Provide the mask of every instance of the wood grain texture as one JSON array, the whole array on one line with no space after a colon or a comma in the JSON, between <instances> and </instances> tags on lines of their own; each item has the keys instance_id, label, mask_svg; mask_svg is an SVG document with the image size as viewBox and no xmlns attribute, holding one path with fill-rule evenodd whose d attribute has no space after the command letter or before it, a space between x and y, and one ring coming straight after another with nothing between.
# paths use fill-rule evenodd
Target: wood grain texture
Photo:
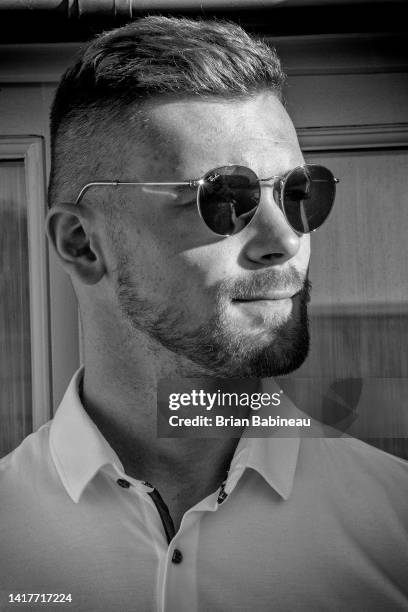
<instances>
[{"instance_id":1,"label":"wood grain texture","mask_svg":"<svg viewBox=\"0 0 408 612\"><path fill-rule=\"evenodd\" d=\"M326 423L336 426L336 419L340 420L355 410L360 420L344 431L386 451L408 459L408 312L402 309L400 313L379 314L327 313L311 317L311 349L310 354L303 366L290 376L294 381L303 379L298 391L298 404L301 409ZM373 393L361 393L361 387L367 391L372 387L378 390ZM329 390L334 388L338 391L334 396ZM308 379L311 384L303 384Z\"/></svg>"},{"instance_id":2,"label":"wood grain texture","mask_svg":"<svg viewBox=\"0 0 408 612\"><path fill-rule=\"evenodd\" d=\"M372 378L391 379L408 378L408 245L406 237L408 229L408 151L406 147L382 148L356 149L305 154L309 162L326 164L341 179L334 209L327 223L312 236L311 279L312 283L311 352L303 366L294 374L294 378L322 378L328 381L361 380L368 384ZM408 396L402 393L397 397L392 391L393 385L390 379L372 401L373 418L382 419L384 435L371 436L367 441L389 452L408 458ZM303 409L314 414L325 411L328 407L320 404L321 394L311 388L302 401ZM398 418L395 423L393 439L384 433L390 429L390 420L398 409ZM364 438L364 427L358 437Z\"/></svg>"},{"instance_id":3,"label":"wood grain texture","mask_svg":"<svg viewBox=\"0 0 408 612\"><path fill-rule=\"evenodd\" d=\"M406 239L408 227L408 148L388 149L381 150L349 150L305 155L314 163L322 163L327 166L340 178L334 208L326 224L311 236L311 278L313 286L313 304L318 305L324 304L335 307L340 304L353 304L363 306L380 303L389 305L408 304L408 271L406 265L408 257L408 245Z\"/></svg>"},{"instance_id":4,"label":"wood grain texture","mask_svg":"<svg viewBox=\"0 0 408 612\"><path fill-rule=\"evenodd\" d=\"M0 304L0 457L13 449L32 429L32 403L30 327L29 267L28 258L27 219L24 160L0 161Z\"/></svg>"}]
</instances>

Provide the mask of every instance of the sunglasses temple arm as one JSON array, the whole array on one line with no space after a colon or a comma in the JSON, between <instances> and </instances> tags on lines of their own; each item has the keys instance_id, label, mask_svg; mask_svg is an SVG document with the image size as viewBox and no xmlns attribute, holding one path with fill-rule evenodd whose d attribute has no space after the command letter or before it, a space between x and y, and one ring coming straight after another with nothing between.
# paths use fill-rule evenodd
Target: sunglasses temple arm
<instances>
[{"instance_id":1,"label":"sunglasses temple arm","mask_svg":"<svg viewBox=\"0 0 408 612\"><path fill-rule=\"evenodd\" d=\"M85 192L92 187L97 186L114 186L123 185L156 186L160 185L167 186L189 186L193 188L197 187L200 181L195 179L190 181L176 182L131 182L115 181L93 182L89 183L82 187L75 201L75 205L78 205Z\"/></svg>"},{"instance_id":2,"label":"sunglasses temple arm","mask_svg":"<svg viewBox=\"0 0 408 612\"><path fill-rule=\"evenodd\" d=\"M82 187L75 201L75 205L78 205L80 201L87 190L88 191L91 187L98 186L115 186L119 183L115 181L111 181L109 182L95 182L89 183Z\"/></svg>"}]
</instances>

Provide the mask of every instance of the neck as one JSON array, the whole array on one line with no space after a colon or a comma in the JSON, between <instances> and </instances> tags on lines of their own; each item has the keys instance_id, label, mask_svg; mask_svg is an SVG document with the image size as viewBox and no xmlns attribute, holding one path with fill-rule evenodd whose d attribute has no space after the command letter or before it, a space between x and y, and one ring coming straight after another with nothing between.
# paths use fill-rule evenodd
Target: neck
<instances>
[{"instance_id":1,"label":"neck","mask_svg":"<svg viewBox=\"0 0 408 612\"><path fill-rule=\"evenodd\" d=\"M85 368L82 399L86 411L119 457L127 474L137 479L146 480L170 498L184 490L189 492L189 498L197 501L216 490L224 479L238 442L237 438L216 439L212 438L157 438L157 384L160 378L180 377L180 371L184 377L197 377L197 369L161 347L151 345L151 341L140 334L137 343L132 343L138 350L122 344L115 349L114 343L85 343Z\"/></svg>"}]
</instances>

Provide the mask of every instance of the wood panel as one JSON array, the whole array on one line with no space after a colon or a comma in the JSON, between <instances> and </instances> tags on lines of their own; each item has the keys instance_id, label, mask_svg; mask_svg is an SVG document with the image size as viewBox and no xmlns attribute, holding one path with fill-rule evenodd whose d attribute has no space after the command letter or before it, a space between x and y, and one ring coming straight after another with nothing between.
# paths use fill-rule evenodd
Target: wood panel
<instances>
[{"instance_id":1,"label":"wood panel","mask_svg":"<svg viewBox=\"0 0 408 612\"><path fill-rule=\"evenodd\" d=\"M306 154L307 158L316 163L324 163L340 178L334 209L326 224L312 235L311 279L313 284L313 304L320 305L354 304L359 305L408 303L408 271L405 264L408 259L408 244L406 238L408 227L408 149L386 149L333 151L319 154Z\"/></svg>"},{"instance_id":2,"label":"wood panel","mask_svg":"<svg viewBox=\"0 0 408 612\"><path fill-rule=\"evenodd\" d=\"M408 150L403 131L399 135L395 126L395 137L389 134L382 140L379 129L374 137L365 135L361 142L352 136L353 129L348 131L349 148L346 137L331 141L333 150L306 153L307 161L326 164L340 179L335 207L327 223L312 236L311 280L313 285L311 312L311 352L305 363L294 375L294 379L310 379L299 401L303 409L331 425L343 414L345 426L351 434L392 453L408 458L408 243L406 237L408 229ZM346 418L347 409L355 421ZM331 138L325 137L325 147ZM318 139L313 137L315 147Z\"/></svg>"},{"instance_id":3,"label":"wood panel","mask_svg":"<svg viewBox=\"0 0 408 612\"><path fill-rule=\"evenodd\" d=\"M30 318L29 269L27 222L27 208L24 160L14 160L0 161L0 222L2 230L0 234L0 449L0 456L13 449L32 429L31 337Z\"/></svg>"},{"instance_id":4,"label":"wood panel","mask_svg":"<svg viewBox=\"0 0 408 612\"><path fill-rule=\"evenodd\" d=\"M2 172L0 177L1 265L1 278L2 286L0 308L2 320L0 343L2 350L0 393L1 410L0 419L0 454L5 454L20 442L26 435L35 430L50 418L50 398L51 394L50 373L49 312L46 239L44 234L45 196L45 184L43 140L38 137L0 137L0 161ZM19 383L22 389L17 389Z\"/></svg>"},{"instance_id":5,"label":"wood panel","mask_svg":"<svg viewBox=\"0 0 408 612\"><path fill-rule=\"evenodd\" d=\"M373 313L351 312L324 313L311 318L312 350L304 365L290 377L293 381L295 400L301 409L322 421L391 453L408 458L408 312Z\"/></svg>"}]
</instances>

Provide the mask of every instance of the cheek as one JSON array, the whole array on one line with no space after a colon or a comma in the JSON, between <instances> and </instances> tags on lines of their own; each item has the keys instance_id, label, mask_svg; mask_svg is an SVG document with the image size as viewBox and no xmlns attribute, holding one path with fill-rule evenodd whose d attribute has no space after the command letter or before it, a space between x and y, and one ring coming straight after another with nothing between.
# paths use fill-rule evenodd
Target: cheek
<instances>
[{"instance_id":1,"label":"cheek","mask_svg":"<svg viewBox=\"0 0 408 612\"><path fill-rule=\"evenodd\" d=\"M138 294L157 303L184 303L183 307L199 312L208 309L214 301L215 292L220 282L227 278L236 277L239 272L237 263L239 252L239 244L235 245L235 241L218 237L209 231L199 217L196 210L184 211L177 214L157 207L148 211L138 210L121 218L121 230L116 239L121 256L116 258L119 266L121 261L126 260L126 270Z\"/></svg>"},{"instance_id":2,"label":"cheek","mask_svg":"<svg viewBox=\"0 0 408 612\"><path fill-rule=\"evenodd\" d=\"M166 233L161 226L152 223L149 228L138 231L128 228L123 231L116 249L116 258L117 276L125 272L139 296L161 304L182 301L198 302L204 300L204 288L207 283L206 278L208 265L202 256L201 248L195 248L191 250L185 250L180 234Z\"/></svg>"},{"instance_id":3,"label":"cheek","mask_svg":"<svg viewBox=\"0 0 408 612\"><path fill-rule=\"evenodd\" d=\"M218 286L224 280L239 276L239 268L237 262L239 253L234 253L228 243L228 239L221 239L216 244L208 245L188 250L181 254L184 263L191 271L194 276L199 279L200 285L204 290L208 290L212 287Z\"/></svg>"},{"instance_id":4,"label":"cheek","mask_svg":"<svg viewBox=\"0 0 408 612\"><path fill-rule=\"evenodd\" d=\"M161 276L179 277L181 282L191 276L202 282L207 276L211 279L224 259L219 253L223 250L224 239L213 234L204 224L193 206L183 209L162 210L160 214L155 214L147 219L143 219L139 227L143 227L134 250L135 255L146 269L153 270L159 274L161 269L167 272ZM128 243L130 238L128 231Z\"/></svg>"}]
</instances>

